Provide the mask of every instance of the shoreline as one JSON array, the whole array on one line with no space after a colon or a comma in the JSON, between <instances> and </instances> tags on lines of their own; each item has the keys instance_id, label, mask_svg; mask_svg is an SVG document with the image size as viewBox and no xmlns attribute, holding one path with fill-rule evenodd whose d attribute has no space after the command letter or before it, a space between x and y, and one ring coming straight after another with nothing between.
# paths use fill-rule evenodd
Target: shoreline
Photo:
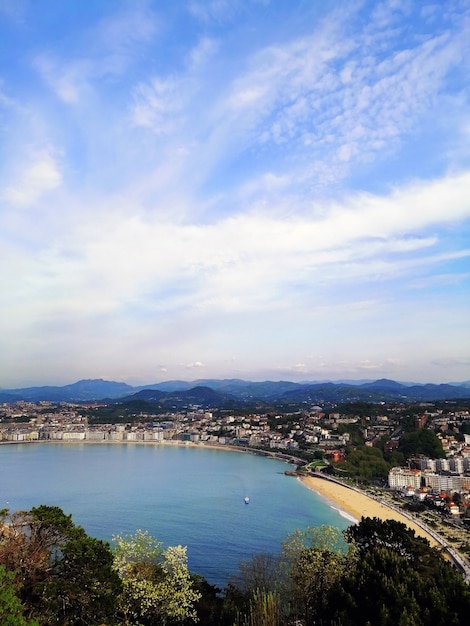
<instances>
[{"instance_id":1,"label":"shoreline","mask_svg":"<svg viewBox=\"0 0 470 626\"><path fill-rule=\"evenodd\" d=\"M362 517L376 517L382 520L393 519L402 523L413 530L418 535L427 539L433 547L443 547L442 543L436 539L422 527L413 521L409 516L386 504L371 497L360 490L321 476L312 474L307 476L298 476L298 480L308 489L314 492L325 500L327 504L341 516L353 524L359 522ZM176 440L147 441L143 440L58 440L8 441L0 441L0 445L49 444L72 445L131 445L183 447L200 448L253 454L283 461L287 464L293 463L294 456L281 453L261 450L254 448L207 442L195 442Z\"/></svg>"},{"instance_id":2,"label":"shoreline","mask_svg":"<svg viewBox=\"0 0 470 626\"><path fill-rule=\"evenodd\" d=\"M0 440L0 446L5 445L18 445L49 444L78 445L82 444L89 445L145 445L201 448L248 453L267 458L273 458L283 461L287 464L293 464L297 465L302 460L291 454L287 454L283 452L267 450L240 445L205 442L197 442L177 440L142 440L80 439L72 439L68 440L58 439L40 439L38 440L8 441Z\"/></svg>"},{"instance_id":3,"label":"shoreline","mask_svg":"<svg viewBox=\"0 0 470 626\"><path fill-rule=\"evenodd\" d=\"M381 501L375 499L361 491L335 481L322 477L312 475L308 476L299 476L299 480L305 486L319 495L335 510L354 523L358 523L362 517L376 517L384 521L390 519L400 522L415 531L416 535L426 538L433 547L444 547L434 537L421 526L409 517Z\"/></svg>"},{"instance_id":4,"label":"shoreline","mask_svg":"<svg viewBox=\"0 0 470 626\"><path fill-rule=\"evenodd\" d=\"M341 482L317 474L301 475L292 471L285 471L284 473L296 477L308 489L314 492L324 500L337 514L346 519L352 524L357 524L362 517L375 517L383 520L392 519L402 523L414 531L416 535L427 539L431 546L442 550L444 557L450 560L464 573L466 580L470 582L470 567L463 557L445 540L419 520L395 506L365 493L361 490ZM174 440L151 441L137 440L58 440L8 441L0 441L0 445L19 445L39 443L46 444L64 444L68 446L79 445L125 445L130 444L148 446L160 446L197 448L250 454L283 461L286 465L299 463L300 459L292 455L277 451L271 451L228 444Z\"/></svg>"}]
</instances>

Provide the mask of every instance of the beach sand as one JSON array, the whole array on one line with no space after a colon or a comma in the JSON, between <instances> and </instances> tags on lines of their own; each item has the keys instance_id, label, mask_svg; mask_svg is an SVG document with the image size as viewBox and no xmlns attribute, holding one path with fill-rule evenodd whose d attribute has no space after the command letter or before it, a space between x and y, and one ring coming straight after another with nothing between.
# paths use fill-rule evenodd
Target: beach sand
<instances>
[{"instance_id":1,"label":"beach sand","mask_svg":"<svg viewBox=\"0 0 470 626\"><path fill-rule=\"evenodd\" d=\"M376 517L382 520L392 519L403 523L415 531L416 535L424 537L429 541L432 546L439 546L434 538L427 533L419 526L402 514L386 505L379 502L363 493L329 480L320 477L310 476L300 477L302 483L328 500L331 506L346 514L348 519L359 521L362 516L367 517Z\"/></svg>"}]
</instances>

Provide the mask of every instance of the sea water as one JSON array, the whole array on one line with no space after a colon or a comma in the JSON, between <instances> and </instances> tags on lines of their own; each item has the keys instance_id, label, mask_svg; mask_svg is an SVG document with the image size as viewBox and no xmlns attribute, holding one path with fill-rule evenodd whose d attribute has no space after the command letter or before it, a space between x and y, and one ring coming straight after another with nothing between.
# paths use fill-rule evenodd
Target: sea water
<instances>
[{"instance_id":1,"label":"sea water","mask_svg":"<svg viewBox=\"0 0 470 626\"><path fill-rule=\"evenodd\" d=\"M8 508L12 511L29 509L42 504L59 506L92 536L112 542L113 535L134 533L138 529L146 530L165 545L186 545L188 552L188 561L191 572L201 574L211 583L223 588L231 576L237 573L239 563L258 553L278 553L282 542L293 530L328 524L343 529L351 523L312 491L303 486L295 477L284 475L285 470L293 467L282 461L253 454L198 446L138 444L47 444L0 445L0 508Z\"/></svg>"}]
</instances>

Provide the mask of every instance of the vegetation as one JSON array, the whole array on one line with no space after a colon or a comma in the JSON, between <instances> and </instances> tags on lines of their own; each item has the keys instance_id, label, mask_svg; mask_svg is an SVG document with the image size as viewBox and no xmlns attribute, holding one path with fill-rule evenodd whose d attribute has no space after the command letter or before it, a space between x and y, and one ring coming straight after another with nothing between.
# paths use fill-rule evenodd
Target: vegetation
<instances>
[{"instance_id":1,"label":"vegetation","mask_svg":"<svg viewBox=\"0 0 470 626\"><path fill-rule=\"evenodd\" d=\"M152 417L140 418L144 421L149 421L162 412L161 408L149 402L142 400L135 400L124 403L113 403L84 410L83 413L88 419L89 424L126 423L133 420L142 413Z\"/></svg>"},{"instance_id":2,"label":"vegetation","mask_svg":"<svg viewBox=\"0 0 470 626\"><path fill-rule=\"evenodd\" d=\"M399 451L407 458L414 455L422 455L427 456L430 458L445 458L445 454L441 441L432 430L426 429L420 429L405 433L400 441Z\"/></svg>"},{"instance_id":3,"label":"vegetation","mask_svg":"<svg viewBox=\"0 0 470 626\"><path fill-rule=\"evenodd\" d=\"M90 537L57 507L40 506L28 512L19 512L11 514L3 510L0 522L0 562L5 566L18 590L18 596L24 607L24 616L36 618L41 625L55 623L77 625L101 622L110 624L115 608L115 599L121 591L121 581L114 567L113 555L107 543Z\"/></svg>"},{"instance_id":4,"label":"vegetation","mask_svg":"<svg viewBox=\"0 0 470 626\"><path fill-rule=\"evenodd\" d=\"M309 530L306 534L294 533L283 547L277 577L270 576L251 593L247 611L237 624L288 625L298 623L307 626L315 624L348 626L366 624L422 626L433 624L465 624L470 606L470 592L459 573L446 562L438 550L430 547L427 541L418 537L404 525L394 521L382 522L377 519L363 519L359 525L351 527L344 533L349 547L327 528ZM253 571L259 570L260 560L253 561ZM242 586L241 590L248 593L248 587ZM270 571L275 571L271 562Z\"/></svg>"},{"instance_id":5,"label":"vegetation","mask_svg":"<svg viewBox=\"0 0 470 626\"><path fill-rule=\"evenodd\" d=\"M135 535L125 537L119 536L115 537L116 547L114 553L115 566L123 583L123 588L117 603L117 612L124 624L157 625L183 621L187 619L196 620L194 604L202 597L193 587L187 564L186 550L183 546L170 547L166 549L146 532L137 531Z\"/></svg>"},{"instance_id":6,"label":"vegetation","mask_svg":"<svg viewBox=\"0 0 470 626\"><path fill-rule=\"evenodd\" d=\"M355 548L356 564L348 570L334 590L335 599L334 620L346 626L356 624L403 624L416 626L429 624L442 625L465 623L470 605L470 591L460 575L442 556L436 548L431 548L426 540L415 536L414 532L401 523L391 520L383 522L377 519L363 519L359 525L350 527L345 533L347 538Z\"/></svg>"},{"instance_id":7,"label":"vegetation","mask_svg":"<svg viewBox=\"0 0 470 626\"><path fill-rule=\"evenodd\" d=\"M0 541L0 620L5 626L94 625L188 626L198 622L207 626L281 626L322 624L328 626L367 624L422 626L459 626L467 623L470 609L470 591L460 575L443 557L440 552L401 523L367 518L343 532L327 526L293 532L283 544L279 555L258 554L240 565L240 572L222 592L200 577L191 575L187 567L186 550L181 546L165 548L145 532L139 531L134 535L115 538L114 547L90 537L57 507L41 506L30 511L14 513L1 512Z\"/></svg>"},{"instance_id":8,"label":"vegetation","mask_svg":"<svg viewBox=\"0 0 470 626\"><path fill-rule=\"evenodd\" d=\"M388 474L391 465L385 460L382 451L378 448L361 445L350 451L345 462L335 464L335 467L339 469L342 473L346 472L350 476L362 480L368 480L374 478L385 478Z\"/></svg>"},{"instance_id":9,"label":"vegetation","mask_svg":"<svg viewBox=\"0 0 470 626\"><path fill-rule=\"evenodd\" d=\"M7 571L4 565L0 565L0 617L1 623L5 626L37 626L37 621L28 621L23 614L25 609L16 593L19 587L14 581L15 577L14 572Z\"/></svg>"}]
</instances>

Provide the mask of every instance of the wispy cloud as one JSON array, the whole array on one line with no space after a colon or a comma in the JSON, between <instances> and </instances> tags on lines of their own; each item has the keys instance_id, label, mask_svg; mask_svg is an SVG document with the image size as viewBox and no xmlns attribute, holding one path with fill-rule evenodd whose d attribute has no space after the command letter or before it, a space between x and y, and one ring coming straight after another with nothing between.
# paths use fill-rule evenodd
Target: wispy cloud
<instances>
[{"instance_id":1,"label":"wispy cloud","mask_svg":"<svg viewBox=\"0 0 470 626\"><path fill-rule=\"evenodd\" d=\"M70 53L66 55L50 52L49 49L39 52L33 60L33 65L57 96L67 104L77 104L91 97L94 89L98 89L97 81L122 76L138 59L138 55L143 46L147 46L158 33L158 25L155 15L146 7L146 3L137 2L120 12L105 18L76 37Z\"/></svg>"},{"instance_id":2,"label":"wispy cloud","mask_svg":"<svg viewBox=\"0 0 470 626\"><path fill-rule=\"evenodd\" d=\"M179 118L184 107L181 82L173 78L169 78L165 80L155 79L150 83L139 85L135 90L135 95L136 103L133 109L133 121L136 126L140 126L148 128L157 134L173 134L176 128L181 122Z\"/></svg>"},{"instance_id":3,"label":"wispy cloud","mask_svg":"<svg viewBox=\"0 0 470 626\"><path fill-rule=\"evenodd\" d=\"M0 199L9 204L19 207L28 207L35 204L41 197L49 191L53 190L60 186L62 181L59 165L57 160L49 149L42 150L31 150L26 163L22 164L22 168L14 174L12 184L6 187L0 195Z\"/></svg>"}]
</instances>

